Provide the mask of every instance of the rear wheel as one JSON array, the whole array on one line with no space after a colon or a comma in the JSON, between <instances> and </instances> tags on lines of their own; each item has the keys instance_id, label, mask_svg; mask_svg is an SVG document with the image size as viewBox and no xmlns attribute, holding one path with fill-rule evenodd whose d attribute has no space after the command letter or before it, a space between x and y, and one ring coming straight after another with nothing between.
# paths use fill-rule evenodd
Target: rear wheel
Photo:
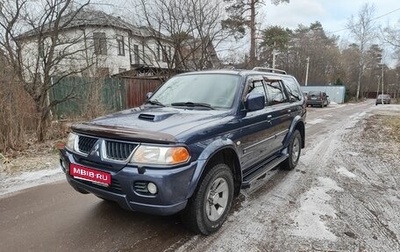
<instances>
[{"instance_id":1,"label":"rear wheel","mask_svg":"<svg viewBox=\"0 0 400 252\"><path fill-rule=\"evenodd\" d=\"M182 213L182 220L185 225L195 233L201 233L207 235L216 232L222 225L226 219L232 204L234 188L233 177L231 170L226 164L217 164L210 169L199 184L197 190L189 201L186 209Z\"/></svg>"},{"instance_id":2,"label":"rear wheel","mask_svg":"<svg viewBox=\"0 0 400 252\"><path fill-rule=\"evenodd\" d=\"M289 156L285 161L281 163L281 168L288 170L291 170L295 168L297 164L300 157L301 151L301 146L302 138L300 132L297 130L295 130L291 137L288 148L288 152Z\"/></svg>"}]
</instances>

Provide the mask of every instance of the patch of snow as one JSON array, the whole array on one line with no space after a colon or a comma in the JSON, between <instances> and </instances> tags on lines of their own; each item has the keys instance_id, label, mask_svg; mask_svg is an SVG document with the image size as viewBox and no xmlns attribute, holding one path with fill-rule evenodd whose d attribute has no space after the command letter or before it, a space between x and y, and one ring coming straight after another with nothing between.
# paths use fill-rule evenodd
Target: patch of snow
<instances>
[{"instance_id":1,"label":"patch of snow","mask_svg":"<svg viewBox=\"0 0 400 252\"><path fill-rule=\"evenodd\" d=\"M356 152L350 151L348 151L347 154L349 154L351 156L358 156L361 154Z\"/></svg>"},{"instance_id":2,"label":"patch of snow","mask_svg":"<svg viewBox=\"0 0 400 252\"><path fill-rule=\"evenodd\" d=\"M318 118L310 121L307 121L307 124L313 125L317 124L322 123L327 120L319 118Z\"/></svg>"},{"instance_id":3,"label":"patch of snow","mask_svg":"<svg viewBox=\"0 0 400 252\"><path fill-rule=\"evenodd\" d=\"M342 166L336 169L336 171L340 174L347 177L351 178L355 178L356 176L355 174L347 170L345 167Z\"/></svg>"},{"instance_id":4,"label":"patch of snow","mask_svg":"<svg viewBox=\"0 0 400 252\"><path fill-rule=\"evenodd\" d=\"M11 176L5 176L4 174L0 174L2 182L0 185L0 197L14 192L22 190L39 185L53 182L57 182L66 178L60 167L53 167L55 168L33 171L29 171L19 174Z\"/></svg>"},{"instance_id":5,"label":"patch of snow","mask_svg":"<svg viewBox=\"0 0 400 252\"><path fill-rule=\"evenodd\" d=\"M327 193L332 190L337 191L343 191L343 189L337 186L336 182L330 178L318 177L318 186L312 188L300 197L300 209L297 210L294 215L294 221L297 227L292 232L292 234L298 236L306 238L313 238L317 237L320 239L324 239L332 241L336 241L336 236L328 230L323 221L324 218L335 218L335 209L328 203L332 197Z\"/></svg>"}]
</instances>

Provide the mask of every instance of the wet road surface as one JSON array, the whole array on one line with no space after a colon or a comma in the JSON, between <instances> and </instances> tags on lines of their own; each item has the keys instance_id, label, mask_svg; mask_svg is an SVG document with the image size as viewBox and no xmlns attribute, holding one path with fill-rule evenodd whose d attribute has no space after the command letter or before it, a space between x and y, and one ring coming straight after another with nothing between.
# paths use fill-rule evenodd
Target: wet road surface
<instances>
[{"instance_id":1,"label":"wet road surface","mask_svg":"<svg viewBox=\"0 0 400 252\"><path fill-rule=\"evenodd\" d=\"M92 195L83 195L74 191L65 181L58 183L43 185L21 191L0 199L0 251L158 251L173 250L191 239L195 236L184 228L181 224L178 216L162 217L149 215L123 210L116 204L106 202ZM307 119L307 138L328 133L331 127L340 127L340 122L345 121L348 116L357 114L372 104L366 103L349 106L342 105L332 106L326 108L309 108ZM288 173L283 171L269 173L272 179L252 196L264 193L274 187ZM235 203L234 211L241 208L240 198ZM326 123L315 123L316 120L322 120ZM329 120L335 115L335 121ZM246 197L247 191L241 197Z\"/></svg>"}]
</instances>

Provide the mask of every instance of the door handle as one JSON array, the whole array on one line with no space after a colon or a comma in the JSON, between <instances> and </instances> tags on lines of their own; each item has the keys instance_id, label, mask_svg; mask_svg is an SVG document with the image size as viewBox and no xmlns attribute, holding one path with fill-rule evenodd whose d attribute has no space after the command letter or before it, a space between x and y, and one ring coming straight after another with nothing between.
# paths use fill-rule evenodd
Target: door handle
<instances>
[{"instance_id":1,"label":"door handle","mask_svg":"<svg viewBox=\"0 0 400 252\"><path fill-rule=\"evenodd\" d=\"M267 122L271 124L272 124L271 119L272 119L272 115L268 115L267 118Z\"/></svg>"}]
</instances>

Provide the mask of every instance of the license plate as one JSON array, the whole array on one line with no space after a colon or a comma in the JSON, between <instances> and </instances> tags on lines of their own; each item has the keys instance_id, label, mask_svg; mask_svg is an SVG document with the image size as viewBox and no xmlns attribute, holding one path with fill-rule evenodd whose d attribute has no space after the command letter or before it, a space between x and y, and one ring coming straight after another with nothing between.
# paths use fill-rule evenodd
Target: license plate
<instances>
[{"instance_id":1,"label":"license plate","mask_svg":"<svg viewBox=\"0 0 400 252\"><path fill-rule=\"evenodd\" d=\"M313 97L310 99L314 100L317 100L317 97Z\"/></svg>"},{"instance_id":2,"label":"license plate","mask_svg":"<svg viewBox=\"0 0 400 252\"><path fill-rule=\"evenodd\" d=\"M88 181L105 186L109 186L111 183L111 174L109 173L90 168L81 165L75 164L70 164L69 171L70 175L77 179L85 180Z\"/></svg>"}]
</instances>

